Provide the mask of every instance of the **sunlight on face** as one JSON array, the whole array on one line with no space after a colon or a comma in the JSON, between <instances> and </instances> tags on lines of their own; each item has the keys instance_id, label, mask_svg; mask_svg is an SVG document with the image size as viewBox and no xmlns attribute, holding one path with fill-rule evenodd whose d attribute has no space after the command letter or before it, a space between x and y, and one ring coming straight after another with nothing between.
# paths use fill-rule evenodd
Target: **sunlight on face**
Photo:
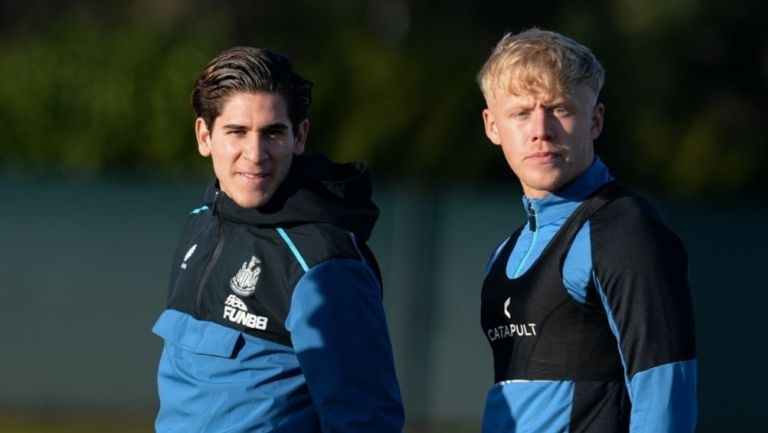
<instances>
[{"instance_id":1,"label":"sunlight on face","mask_svg":"<svg viewBox=\"0 0 768 433\"><path fill-rule=\"evenodd\" d=\"M492 143L500 146L510 167L521 182L524 194L529 198L541 198L561 188L588 169L594 157L593 140L598 137L602 129L604 109L603 104L597 104L595 91L584 84L574 88L569 94L551 97L539 94L517 94L501 92L488 99L488 107L483 112L483 116L486 134Z\"/></svg>"},{"instance_id":2,"label":"sunlight on face","mask_svg":"<svg viewBox=\"0 0 768 433\"><path fill-rule=\"evenodd\" d=\"M308 127L308 120L304 120L299 126L295 136L287 112L287 106L283 96L271 93L262 92L258 93L237 93L226 99L220 115L214 121L213 130L209 129L202 118L197 118L195 126L199 152L206 157L211 157L215 174L219 182L220 189L241 207L248 208L260 207L268 202L287 176L294 156L303 153Z\"/></svg>"}]
</instances>

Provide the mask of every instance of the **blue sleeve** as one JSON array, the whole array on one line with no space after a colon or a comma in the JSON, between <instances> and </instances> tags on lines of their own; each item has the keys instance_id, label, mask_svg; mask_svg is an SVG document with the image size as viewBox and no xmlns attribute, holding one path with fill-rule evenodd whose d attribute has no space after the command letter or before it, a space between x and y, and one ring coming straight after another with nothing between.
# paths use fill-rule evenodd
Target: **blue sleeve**
<instances>
[{"instance_id":1,"label":"blue sleeve","mask_svg":"<svg viewBox=\"0 0 768 433\"><path fill-rule=\"evenodd\" d=\"M630 433L679 433L695 431L697 399L697 372L692 295L687 278L687 252L677 237L657 219L634 213L612 213L610 207L604 212L598 213L591 222L593 260L595 272L594 282L605 309L610 326L616 337L625 372L625 381L632 406L630 417Z\"/></svg>"},{"instance_id":2,"label":"blue sleeve","mask_svg":"<svg viewBox=\"0 0 768 433\"><path fill-rule=\"evenodd\" d=\"M644 335L640 338L626 331L624 322L635 322L631 326L642 334L655 327L647 323L654 318L641 313L643 309L635 307L629 316L633 317L628 320L609 307L609 302L598 280L598 287L606 309L610 326L617 338L622 361L625 369L626 383L632 406L630 417L630 433L672 433L695 432L697 420L697 361L695 357L663 363L657 362L644 370L636 371L632 364L638 364L639 358L659 359L670 355L674 350L664 346L675 346L675 341L666 341L663 335L659 334Z\"/></svg>"},{"instance_id":3,"label":"blue sleeve","mask_svg":"<svg viewBox=\"0 0 768 433\"><path fill-rule=\"evenodd\" d=\"M657 366L634 375L629 384L629 389L632 402L630 429L632 433L661 433L694 432L696 423L697 409L695 398L696 392L697 363L695 359Z\"/></svg>"},{"instance_id":4,"label":"blue sleeve","mask_svg":"<svg viewBox=\"0 0 768 433\"><path fill-rule=\"evenodd\" d=\"M286 320L286 327L291 333L293 345L320 418L323 432L402 432L404 422L404 414L379 283L365 263L350 259L336 259L311 268L298 283L292 296L290 312Z\"/></svg>"}]
</instances>

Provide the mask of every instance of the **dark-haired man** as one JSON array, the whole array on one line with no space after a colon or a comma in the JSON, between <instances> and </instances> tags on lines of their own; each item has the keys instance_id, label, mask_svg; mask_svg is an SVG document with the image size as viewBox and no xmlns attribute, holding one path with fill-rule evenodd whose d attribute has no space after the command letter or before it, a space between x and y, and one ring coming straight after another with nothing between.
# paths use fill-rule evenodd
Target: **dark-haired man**
<instances>
[{"instance_id":1,"label":"dark-haired man","mask_svg":"<svg viewBox=\"0 0 768 433\"><path fill-rule=\"evenodd\" d=\"M196 113L195 130L200 155L211 158L215 175L202 206L192 211L178 245L173 264L167 306L152 330L165 341L158 373L160 406L155 430L163 432L402 432L404 416L384 310L380 277L375 258L366 245L379 211L372 201L369 173L363 163L336 164L319 155L303 155L308 133L312 83L296 74L287 57L262 48L234 47L212 59L198 77L191 98Z\"/></svg>"}]
</instances>

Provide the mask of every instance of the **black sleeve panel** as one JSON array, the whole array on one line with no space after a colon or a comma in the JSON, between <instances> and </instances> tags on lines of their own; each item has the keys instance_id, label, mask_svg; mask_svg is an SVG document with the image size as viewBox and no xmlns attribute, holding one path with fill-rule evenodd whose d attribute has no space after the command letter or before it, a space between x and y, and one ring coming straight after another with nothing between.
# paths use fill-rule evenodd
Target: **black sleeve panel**
<instances>
[{"instance_id":1,"label":"black sleeve panel","mask_svg":"<svg viewBox=\"0 0 768 433\"><path fill-rule=\"evenodd\" d=\"M593 266L598 282L606 294L608 307L618 329L621 348L629 377L640 371L667 363L695 358L694 318L691 295L687 275L687 255L682 243L676 235L660 221L654 209L643 200L635 197L627 197L615 201L590 218Z\"/></svg>"}]
</instances>

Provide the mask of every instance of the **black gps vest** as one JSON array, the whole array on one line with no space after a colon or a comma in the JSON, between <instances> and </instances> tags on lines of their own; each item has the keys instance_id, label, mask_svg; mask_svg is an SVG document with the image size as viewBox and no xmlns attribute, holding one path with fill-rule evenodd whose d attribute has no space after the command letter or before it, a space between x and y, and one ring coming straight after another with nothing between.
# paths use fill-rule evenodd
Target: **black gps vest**
<instances>
[{"instance_id":1,"label":"black gps vest","mask_svg":"<svg viewBox=\"0 0 768 433\"><path fill-rule=\"evenodd\" d=\"M520 278L509 279L506 274L507 261L520 233L520 228L513 234L499 253L484 281L481 297L481 326L493 350L495 382L518 379L529 380L623 381L623 369L616 341L593 281L588 282L586 303L578 302L569 295L562 281L562 266L576 234L590 216L616 198L630 194L611 181L579 206L563 225L532 266Z\"/></svg>"}]
</instances>

